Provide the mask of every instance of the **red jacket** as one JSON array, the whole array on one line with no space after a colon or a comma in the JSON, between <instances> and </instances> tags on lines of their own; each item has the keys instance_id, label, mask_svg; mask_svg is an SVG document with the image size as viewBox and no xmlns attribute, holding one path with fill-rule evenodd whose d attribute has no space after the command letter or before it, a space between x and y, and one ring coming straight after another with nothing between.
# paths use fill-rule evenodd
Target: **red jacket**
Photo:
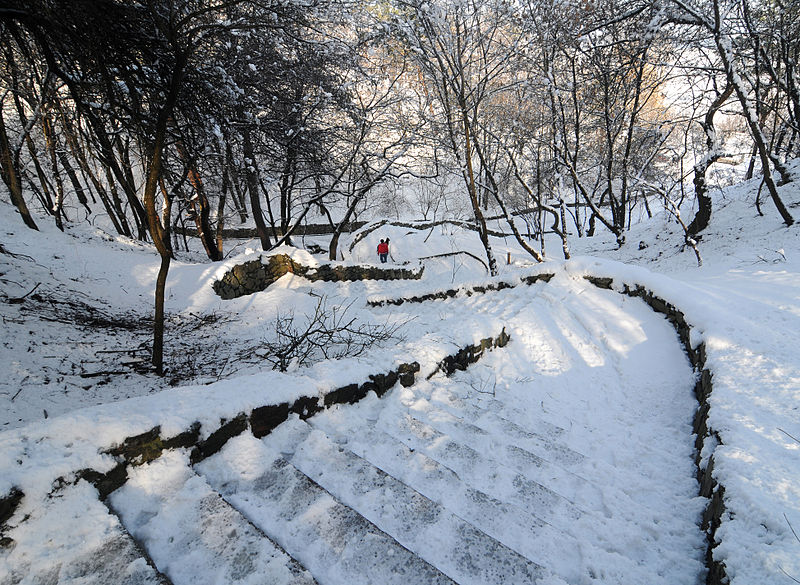
<instances>
[{"instance_id":1,"label":"red jacket","mask_svg":"<svg viewBox=\"0 0 800 585\"><path fill-rule=\"evenodd\" d=\"M378 244L377 248L377 252L380 254L387 254L389 251L389 247L387 243L383 242Z\"/></svg>"}]
</instances>

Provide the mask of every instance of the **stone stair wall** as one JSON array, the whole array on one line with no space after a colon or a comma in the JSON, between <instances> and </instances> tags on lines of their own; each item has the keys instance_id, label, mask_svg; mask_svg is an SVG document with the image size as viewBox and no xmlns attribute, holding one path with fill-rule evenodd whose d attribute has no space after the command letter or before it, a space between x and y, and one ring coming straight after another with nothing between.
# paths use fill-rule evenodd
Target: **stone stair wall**
<instances>
[{"instance_id":1,"label":"stone stair wall","mask_svg":"<svg viewBox=\"0 0 800 585\"><path fill-rule=\"evenodd\" d=\"M405 303L421 303L436 300L444 300L450 298L454 298L459 295L471 296L475 294L484 294L491 291L498 291L510 288L514 288L520 284L532 285L539 281L548 282L553 278L554 273L541 273L520 278L520 283L513 283L502 281L488 284L484 286L464 287L409 297L402 297L391 299L368 301L368 305L372 307L380 307L388 305L400 306Z\"/></svg>"}]
</instances>

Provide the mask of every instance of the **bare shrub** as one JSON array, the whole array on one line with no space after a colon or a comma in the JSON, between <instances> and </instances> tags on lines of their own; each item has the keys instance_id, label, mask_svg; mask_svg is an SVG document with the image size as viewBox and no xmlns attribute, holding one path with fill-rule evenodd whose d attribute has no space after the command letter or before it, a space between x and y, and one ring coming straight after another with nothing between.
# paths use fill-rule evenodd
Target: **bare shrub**
<instances>
[{"instance_id":1,"label":"bare shrub","mask_svg":"<svg viewBox=\"0 0 800 585\"><path fill-rule=\"evenodd\" d=\"M368 349L378 344L392 340L399 341L404 339L397 333L405 323L393 324L386 323L380 324L361 323L347 313L354 303L330 306L326 297L320 297L312 315L305 315L305 319L297 319L293 312L278 316L275 325L276 340L265 343L264 348L267 352L266 359L275 369L285 372L293 365L304 366L323 359L337 359L362 355Z\"/></svg>"}]
</instances>

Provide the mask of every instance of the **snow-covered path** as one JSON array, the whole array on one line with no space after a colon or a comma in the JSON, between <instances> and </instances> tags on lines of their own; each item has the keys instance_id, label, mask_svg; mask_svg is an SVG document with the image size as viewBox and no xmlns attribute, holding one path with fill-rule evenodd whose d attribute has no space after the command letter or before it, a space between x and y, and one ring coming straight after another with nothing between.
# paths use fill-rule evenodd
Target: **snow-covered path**
<instances>
[{"instance_id":1,"label":"snow-covered path","mask_svg":"<svg viewBox=\"0 0 800 585\"><path fill-rule=\"evenodd\" d=\"M396 386L381 399L372 394L356 405L336 406L304 421L295 416L261 440L246 432L228 442L221 452L192 467L186 452L176 450L129 472L129 482L108 498L112 514L93 512L102 521L79 543L47 533L47 517L76 514L70 506L89 506L93 489L83 482L64 489L62 498L26 503L20 512L34 515L8 532L18 545L0 554L0 584L32 582L45 577L64 583L79 577L95 583L107 583L107 562L95 562L105 543L123 539L127 553L117 570L120 583L155 583L166 578L175 585L259 582L341 584L371 583L426 584L689 584L702 582L705 541L698 525L703 506L694 476L691 420L696 404L693 394L694 374L671 326L640 301L594 287L562 271L552 281L481 295L374 310L413 320L422 340L409 339L408 345L431 353L413 387ZM450 378L433 369L438 353L505 328L512 342ZM156 574L134 553L139 545L156 565Z\"/></svg>"}]
</instances>

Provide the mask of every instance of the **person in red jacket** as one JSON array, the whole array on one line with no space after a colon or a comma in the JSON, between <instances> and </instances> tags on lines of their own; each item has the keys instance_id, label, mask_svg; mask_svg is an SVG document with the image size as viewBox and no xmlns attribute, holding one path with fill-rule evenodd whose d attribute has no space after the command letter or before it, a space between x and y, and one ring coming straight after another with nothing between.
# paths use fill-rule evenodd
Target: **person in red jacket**
<instances>
[{"instance_id":1,"label":"person in red jacket","mask_svg":"<svg viewBox=\"0 0 800 585\"><path fill-rule=\"evenodd\" d=\"M377 250L381 263L387 263L387 257L389 253L389 246L387 242L383 239L381 239L377 247Z\"/></svg>"}]
</instances>

